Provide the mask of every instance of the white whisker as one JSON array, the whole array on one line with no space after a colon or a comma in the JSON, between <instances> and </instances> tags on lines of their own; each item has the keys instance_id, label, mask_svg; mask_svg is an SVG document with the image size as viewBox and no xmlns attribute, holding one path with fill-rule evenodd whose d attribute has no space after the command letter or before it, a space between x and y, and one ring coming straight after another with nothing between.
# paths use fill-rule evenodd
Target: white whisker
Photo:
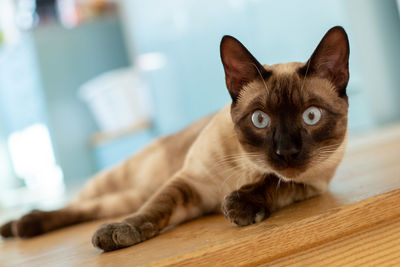
<instances>
[{"instance_id":1,"label":"white whisker","mask_svg":"<svg viewBox=\"0 0 400 267\"><path fill-rule=\"evenodd\" d=\"M257 66L253 63L251 63L256 69L264 85L267 92L269 92L268 88L263 77L262 76L261 72Z\"/></svg>"},{"instance_id":2,"label":"white whisker","mask_svg":"<svg viewBox=\"0 0 400 267\"><path fill-rule=\"evenodd\" d=\"M302 85L300 91L302 91L305 83L306 78L308 74L310 64L311 60L310 59L307 63L307 66L305 75L303 79Z\"/></svg>"}]
</instances>

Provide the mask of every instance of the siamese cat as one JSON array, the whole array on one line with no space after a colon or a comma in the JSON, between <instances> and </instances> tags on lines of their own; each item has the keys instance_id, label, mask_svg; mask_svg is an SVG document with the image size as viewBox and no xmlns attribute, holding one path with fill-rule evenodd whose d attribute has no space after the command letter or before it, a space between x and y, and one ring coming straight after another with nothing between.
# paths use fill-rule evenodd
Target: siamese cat
<instances>
[{"instance_id":1,"label":"siamese cat","mask_svg":"<svg viewBox=\"0 0 400 267\"><path fill-rule=\"evenodd\" d=\"M33 211L19 219L3 225L0 232L3 237L30 237L70 225L86 221L130 214L122 221L101 225L95 232L92 238L93 245L101 250L110 251L134 245L158 235L163 229L203 215L222 211L229 221L241 227L259 222L269 217L271 213L292 203L310 198L323 193L327 188L343 155L346 143L348 103L346 89L349 78L348 62L349 56L349 41L343 27L335 26L328 31L306 63L291 63L271 65L261 65L251 53L233 36L223 36L220 46L221 59L225 72L226 87L233 101L225 108L194 123L182 131L154 141L145 149L122 164L98 174L86 184L75 201L60 210L50 211Z\"/></svg>"}]
</instances>

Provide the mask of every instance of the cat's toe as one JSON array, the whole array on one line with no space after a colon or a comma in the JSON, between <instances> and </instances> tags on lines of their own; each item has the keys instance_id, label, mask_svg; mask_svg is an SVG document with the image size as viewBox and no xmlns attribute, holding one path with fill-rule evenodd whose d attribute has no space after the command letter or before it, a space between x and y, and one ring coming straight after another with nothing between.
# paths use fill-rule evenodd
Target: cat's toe
<instances>
[{"instance_id":1,"label":"cat's toe","mask_svg":"<svg viewBox=\"0 0 400 267\"><path fill-rule=\"evenodd\" d=\"M92 244L96 247L105 251L110 251L126 247L131 246L142 241L140 233L138 229L130 224L123 222L119 223L109 223L101 225L95 232L92 238Z\"/></svg>"},{"instance_id":2,"label":"cat's toe","mask_svg":"<svg viewBox=\"0 0 400 267\"><path fill-rule=\"evenodd\" d=\"M6 223L0 227L0 235L4 238L9 238L14 237L14 234L12 230L13 224L15 224L16 221L11 221L7 223Z\"/></svg>"},{"instance_id":3,"label":"cat's toe","mask_svg":"<svg viewBox=\"0 0 400 267\"><path fill-rule=\"evenodd\" d=\"M23 216L17 221L15 223L15 227L16 235L22 238L27 238L39 235L44 233L45 232L44 225L46 218L45 212L37 211L31 211L33 212L27 214Z\"/></svg>"},{"instance_id":4,"label":"cat's toe","mask_svg":"<svg viewBox=\"0 0 400 267\"><path fill-rule=\"evenodd\" d=\"M239 226L244 226L256 223L261 221L269 216L268 210L253 203L243 197L241 198L237 192L234 192L226 196L222 204L222 209L223 213L228 220L233 223Z\"/></svg>"}]
</instances>

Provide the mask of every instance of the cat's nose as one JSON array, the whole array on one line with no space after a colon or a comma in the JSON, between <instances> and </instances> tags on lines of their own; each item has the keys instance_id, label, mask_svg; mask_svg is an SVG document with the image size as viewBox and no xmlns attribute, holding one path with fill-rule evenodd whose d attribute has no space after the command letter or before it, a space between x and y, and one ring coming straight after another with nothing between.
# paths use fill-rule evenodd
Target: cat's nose
<instances>
[{"instance_id":1,"label":"cat's nose","mask_svg":"<svg viewBox=\"0 0 400 267\"><path fill-rule=\"evenodd\" d=\"M291 161L297 158L301 151L301 142L294 139L289 136L285 135L280 135L276 140L275 138L274 147L274 151L278 158L279 158L286 161L287 162Z\"/></svg>"},{"instance_id":2,"label":"cat's nose","mask_svg":"<svg viewBox=\"0 0 400 267\"><path fill-rule=\"evenodd\" d=\"M273 150L278 158L287 162L289 162L297 158L301 151L302 147L302 142L300 134L296 130L295 133L290 133L285 129L278 129L274 132L273 143Z\"/></svg>"},{"instance_id":3,"label":"cat's nose","mask_svg":"<svg viewBox=\"0 0 400 267\"><path fill-rule=\"evenodd\" d=\"M295 146L286 147L278 146L275 151L276 155L278 155L281 159L282 157L285 161L289 161L294 159L298 156L300 152L300 148L299 148Z\"/></svg>"}]
</instances>

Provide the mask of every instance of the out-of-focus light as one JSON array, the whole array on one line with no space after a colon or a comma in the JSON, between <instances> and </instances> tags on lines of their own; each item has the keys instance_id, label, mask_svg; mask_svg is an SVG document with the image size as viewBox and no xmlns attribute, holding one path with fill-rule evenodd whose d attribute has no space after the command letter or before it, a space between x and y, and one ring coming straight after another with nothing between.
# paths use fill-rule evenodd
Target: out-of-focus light
<instances>
[{"instance_id":1,"label":"out-of-focus light","mask_svg":"<svg viewBox=\"0 0 400 267\"><path fill-rule=\"evenodd\" d=\"M400 0L397 0L397 3L399 12L400 14Z\"/></svg>"},{"instance_id":2,"label":"out-of-focus light","mask_svg":"<svg viewBox=\"0 0 400 267\"><path fill-rule=\"evenodd\" d=\"M166 62L166 58L164 54L156 52L152 52L154 53L147 53L137 56L137 62L139 69L146 71L155 70L159 69L165 66Z\"/></svg>"},{"instance_id":3,"label":"out-of-focus light","mask_svg":"<svg viewBox=\"0 0 400 267\"><path fill-rule=\"evenodd\" d=\"M37 23L38 17L37 19L37 15L34 11L33 13L28 11L20 11L22 12L18 12L16 16L16 22L19 28L23 30L28 30L34 27Z\"/></svg>"},{"instance_id":4,"label":"out-of-focus light","mask_svg":"<svg viewBox=\"0 0 400 267\"><path fill-rule=\"evenodd\" d=\"M246 6L245 5L250 3L251 2L258 2L261 0L228 0L228 5L229 3L230 7L237 9L242 9Z\"/></svg>"},{"instance_id":5,"label":"out-of-focus light","mask_svg":"<svg viewBox=\"0 0 400 267\"><path fill-rule=\"evenodd\" d=\"M19 0L17 3L17 7L15 17L15 22L18 27L23 30L28 30L34 28L38 23L39 19L37 13L35 12L36 6L36 1L32 0Z\"/></svg>"},{"instance_id":6,"label":"out-of-focus light","mask_svg":"<svg viewBox=\"0 0 400 267\"><path fill-rule=\"evenodd\" d=\"M30 190L38 192L43 196L47 196L60 194L64 192L63 174L60 168L56 163L52 147L48 130L46 126L42 124L35 124L21 131L12 133L8 139L8 145L13 166L15 173L24 180L27 187Z\"/></svg>"},{"instance_id":7,"label":"out-of-focus light","mask_svg":"<svg viewBox=\"0 0 400 267\"><path fill-rule=\"evenodd\" d=\"M61 22L65 27L70 28L77 26L79 23L79 19L78 12L77 12L75 0L57 0L57 12Z\"/></svg>"},{"instance_id":8,"label":"out-of-focus light","mask_svg":"<svg viewBox=\"0 0 400 267\"><path fill-rule=\"evenodd\" d=\"M14 0L0 0L0 31L2 32L3 38L3 42L7 44L10 44L15 43L19 40L20 34L15 21L15 12L16 14L15 7L13 1Z\"/></svg>"},{"instance_id":9,"label":"out-of-focus light","mask_svg":"<svg viewBox=\"0 0 400 267\"><path fill-rule=\"evenodd\" d=\"M36 7L36 1L34 0L19 0L17 3L18 8L25 10L31 10L33 11Z\"/></svg>"}]
</instances>

